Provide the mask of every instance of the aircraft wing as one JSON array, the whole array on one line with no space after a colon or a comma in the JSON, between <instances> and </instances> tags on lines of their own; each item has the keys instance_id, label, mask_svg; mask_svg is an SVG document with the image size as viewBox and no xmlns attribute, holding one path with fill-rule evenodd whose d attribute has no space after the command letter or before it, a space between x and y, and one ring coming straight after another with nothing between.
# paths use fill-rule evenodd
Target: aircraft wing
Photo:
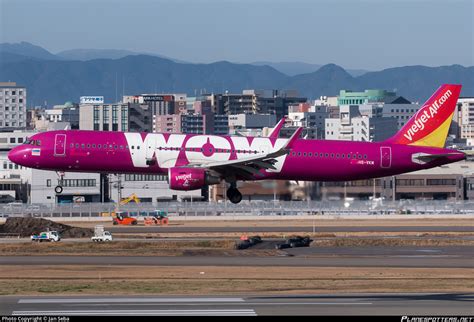
<instances>
[{"instance_id":1,"label":"aircraft wing","mask_svg":"<svg viewBox=\"0 0 474 322\"><path fill-rule=\"evenodd\" d=\"M261 170L276 169L273 165L277 162L276 158L286 154L291 150L293 144L299 137L303 129L300 126L293 134L287 142L279 150L264 154L257 155L245 158L235 159L236 160L221 161L199 164L194 164L190 166L213 170L225 176L234 175L239 175L247 179L252 179L255 175L262 176Z\"/></svg>"}]
</instances>

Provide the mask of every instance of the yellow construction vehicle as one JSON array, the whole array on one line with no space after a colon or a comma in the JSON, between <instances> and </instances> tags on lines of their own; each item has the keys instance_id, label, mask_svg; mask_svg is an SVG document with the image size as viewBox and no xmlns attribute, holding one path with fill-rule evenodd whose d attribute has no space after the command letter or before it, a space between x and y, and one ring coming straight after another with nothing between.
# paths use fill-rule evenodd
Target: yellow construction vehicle
<instances>
[{"instance_id":1,"label":"yellow construction vehicle","mask_svg":"<svg viewBox=\"0 0 474 322\"><path fill-rule=\"evenodd\" d=\"M120 205L124 205L132 201L135 201L136 204L140 203L140 200L136 194L133 194L129 196L130 197L125 198L120 201Z\"/></svg>"}]
</instances>

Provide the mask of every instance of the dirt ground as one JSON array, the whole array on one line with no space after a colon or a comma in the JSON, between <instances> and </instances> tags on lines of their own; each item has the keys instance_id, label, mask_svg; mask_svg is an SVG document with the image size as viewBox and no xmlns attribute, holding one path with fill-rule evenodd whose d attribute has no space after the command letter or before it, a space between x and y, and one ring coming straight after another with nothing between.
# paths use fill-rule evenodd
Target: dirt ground
<instances>
[{"instance_id":1,"label":"dirt ground","mask_svg":"<svg viewBox=\"0 0 474 322\"><path fill-rule=\"evenodd\" d=\"M186 267L102 266L13 266L5 265L0 272L0 295L76 294L169 294L180 295L243 294L277 294L379 292L472 292L474 288L474 269L440 268L347 268L269 267L202 267L198 266Z\"/></svg>"},{"instance_id":2,"label":"dirt ground","mask_svg":"<svg viewBox=\"0 0 474 322\"><path fill-rule=\"evenodd\" d=\"M0 233L12 234L16 234L22 237L29 237L33 234L38 234L44 231L58 231L63 238L72 238L91 237L94 231L90 228L85 228L75 227L40 218L13 218L7 218L6 223L0 226Z\"/></svg>"}]
</instances>

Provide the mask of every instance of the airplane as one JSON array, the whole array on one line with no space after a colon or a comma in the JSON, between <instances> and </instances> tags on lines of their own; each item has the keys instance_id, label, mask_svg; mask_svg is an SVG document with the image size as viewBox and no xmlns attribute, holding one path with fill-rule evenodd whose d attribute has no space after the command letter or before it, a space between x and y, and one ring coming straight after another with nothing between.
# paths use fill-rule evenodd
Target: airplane
<instances>
[{"instance_id":1,"label":"airplane","mask_svg":"<svg viewBox=\"0 0 474 322\"><path fill-rule=\"evenodd\" d=\"M443 84L395 135L382 142L364 142L329 140L312 140L299 138L303 128L297 128L289 139L277 137L284 123L284 119L279 122L268 137L253 137L160 133L138 133L74 130L51 131L35 134L9 152L8 157L12 162L30 168L62 172L84 172L126 174L167 174L169 187L174 190L195 190L207 185L218 184L225 180L229 185L226 196L233 203L239 203L243 198L237 187L237 181L273 179L303 181L347 181L389 176L435 167L465 159L466 155L461 151L443 148L461 89L461 85ZM60 184L54 188L57 195L63 191Z\"/></svg>"}]
</instances>

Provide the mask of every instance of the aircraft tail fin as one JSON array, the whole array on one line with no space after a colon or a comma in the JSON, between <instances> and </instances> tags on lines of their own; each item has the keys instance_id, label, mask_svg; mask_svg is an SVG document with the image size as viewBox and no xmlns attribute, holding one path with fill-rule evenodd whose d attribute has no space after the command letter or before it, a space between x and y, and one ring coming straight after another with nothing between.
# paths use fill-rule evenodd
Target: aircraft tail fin
<instances>
[{"instance_id":1,"label":"aircraft tail fin","mask_svg":"<svg viewBox=\"0 0 474 322\"><path fill-rule=\"evenodd\" d=\"M385 141L388 143L410 145L436 147L443 148L445 144L448 132L455 110L462 85L444 84L429 98L412 118L392 137Z\"/></svg>"}]
</instances>

